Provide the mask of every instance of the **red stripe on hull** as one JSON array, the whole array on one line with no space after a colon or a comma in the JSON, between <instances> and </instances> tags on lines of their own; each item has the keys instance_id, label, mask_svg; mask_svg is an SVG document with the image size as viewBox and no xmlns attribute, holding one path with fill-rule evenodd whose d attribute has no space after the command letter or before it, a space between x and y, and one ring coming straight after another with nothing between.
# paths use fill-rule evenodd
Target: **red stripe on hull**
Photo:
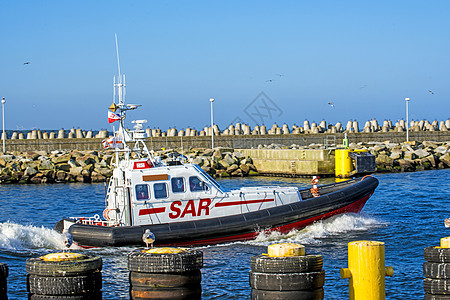
<instances>
[{"instance_id":1,"label":"red stripe on hull","mask_svg":"<svg viewBox=\"0 0 450 300\"><path fill-rule=\"evenodd\" d=\"M139 210L139 216L146 215L161 213L165 212L166 208L164 207L158 207L160 208L155 208L145 209Z\"/></svg>"},{"instance_id":2,"label":"red stripe on hull","mask_svg":"<svg viewBox=\"0 0 450 300\"><path fill-rule=\"evenodd\" d=\"M269 231L277 231L283 233L287 233L295 229L299 229L303 228L312 223L319 220L331 217L335 215L346 213L359 213L362 209L367 201L373 193L370 193L362 198L346 206L331 212L327 213L303 220L296 222L276 227L269 229ZM250 240L256 238L260 232L252 232L238 235L204 240L196 241L185 242L172 244L166 244L169 245L185 246L190 245L201 245L216 244L225 242L229 242L246 240Z\"/></svg>"},{"instance_id":3,"label":"red stripe on hull","mask_svg":"<svg viewBox=\"0 0 450 300\"><path fill-rule=\"evenodd\" d=\"M226 202L218 203L214 206L217 207L221 207L237 205L251 204L258 203L268 202L272 202L275 200L273 199L261 199L259 200L250 200L246 201L244 200L233 202Z\"/></svg>"}]
</instances>

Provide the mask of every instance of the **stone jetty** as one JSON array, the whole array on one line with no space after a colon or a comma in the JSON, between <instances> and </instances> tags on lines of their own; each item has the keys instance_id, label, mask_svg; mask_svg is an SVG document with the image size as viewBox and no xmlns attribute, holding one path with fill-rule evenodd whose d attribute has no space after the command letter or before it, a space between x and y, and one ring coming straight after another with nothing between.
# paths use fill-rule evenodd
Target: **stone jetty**
<instances>
[{"instance_id":1,"label":"stone jetty","mask_svg":"<svg viewBox=\"0 0 450 300\"><path fill-rule=\"evenodd\" d=\"M42 151L35 151L4 153L0 155L0 183L47 183L70 182L104 182L112 175L113 169L112 163L115 158L111 151L74 151L53 151L49 153ZM252 162L251 158L244 156L241 152L230 149L223 148L209 149L197 149L195 148L184 154L187 160L199 165L202 169L215 177L222 177L256 175L257 171ZM180 156L176 150L162 150L155 152L155 155L160 157L164 163Z\"/></svg>"},{"instance_id":2,"label":"stone jetty","mask_svg":"<svg viewBox=\"0 0 450 300\"><path fill-rule=\"evenodd\" d=\"M0 153L0 183L47 183L70 182L104 182L112 175L114 156L111 151L73 151L33 151ZM430 142L432 141L395 143L386 141L382 142L350 143L349 149L366 149L376 157L377 172L408 172L425 170L450 168L450 142ZM164 150L156 151L155 155L160 157L165 162L178 157L199 165L205 171L214 177L246 176L259 174L251 156L244 154L249 151L230 148L217 148L213 149L201 148L193 148L188 151L174 150ZM326 149L330 154L329 163L334 164L333 148L328 148L322 144L312 144L308 146L295 145L287 146L272 144L268 145L260 145L258 149L271 149L282 152L286 149ZM286 171L286 175L291 175L291 169Z\"/></svg>"},{"instance_id":3,"label":"stone jetty","mask_svg":"<svg viewBox=\"0 0 450 300\"><path fill-rule=\"evenodd\" d=\"M426 141L419 143L413 142L400 144L387 141L382 143L372 143L364 146L376 157L377 172L404 172L419 171L433 169L442 169L450 167L450 142L441 143ZM350 147L361 148L361 145L350 145Z\"/></svg>"},{"instance_id":4,"label":"stone jetty","mask_svg":"<svg viewBox=\"0 0 450 300\"><path fill-rule=\"evenodd\" d=\"M0 156L0 183L43 183L66 182L102 182L112 175L112 171L111 162L114 157L110 154L93 151L80 152L78 151L52 151L50 154L43 151L28 151L26 152L18 152L6 153Z\"/></svg>"}]
</instances>

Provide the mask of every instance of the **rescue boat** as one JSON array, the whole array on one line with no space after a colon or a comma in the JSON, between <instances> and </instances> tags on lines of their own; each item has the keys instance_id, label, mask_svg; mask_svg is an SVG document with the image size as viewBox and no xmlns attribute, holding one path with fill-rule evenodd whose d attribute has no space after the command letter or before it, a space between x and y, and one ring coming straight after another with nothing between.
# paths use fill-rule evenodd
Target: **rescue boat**
<instances>
[{"instance_id":1,"label":"rescue boat","mask_svg":"<svg viewBox=\"0 0 450 300\"><path fill-rule=\"evenodd\" d=\"M105 147L113 148L115 156L113 172L106 189L106 207L101 217L97 215L90 217L65 217L54 226L57 231L71 233L76 244L86 247L141 245L143 233L149 228L155 235L155 245L203 245L252 239L263 231L278 231L284 234L295 229L300 229L314 222L342 213L357 213L361 210L378 185L378 180L371 176L315 187L312 195L310 188L301 190L296 187L265 186L259 187L245 187L230 190L223 187L214 179L197 165L184 161L179 157L168 163L164 163L147 148L145 141L144 120L134 120L134 131L125 130L125 118L128 111L136 109L140 105L125 104L123 99L125 83L123 76L114 85L118 90L118 103L110 106L114 114L111 118L119 121L119 128L110 139L103 142Z\"/></svg>"}]
</instances>

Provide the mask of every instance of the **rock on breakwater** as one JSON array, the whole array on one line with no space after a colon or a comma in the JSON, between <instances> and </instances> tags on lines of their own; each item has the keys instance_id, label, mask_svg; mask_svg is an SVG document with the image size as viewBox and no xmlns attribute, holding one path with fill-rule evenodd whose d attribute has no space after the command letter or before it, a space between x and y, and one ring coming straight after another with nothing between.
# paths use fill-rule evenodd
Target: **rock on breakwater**
<instances>
[{"instance_id":1,"label":"rock on breakwater","mask_svg":"<svg viewBox=\"0 0 450 300\"><path fill-rule=\"evenodd\" d=\"M403 172L418 171L434 169L442 169L450 167L450 142L440 143L428 141L425 141L421 143L414 142L396 143L391 143L387 141L380 143L371 143L365 146L376 158L377 172ZM350 147L354 147L355 145L350 145ZM356 146L361 148L360 144Z\"/></svg>"},{"instance_id":2,"label":"rock on breakwater","mask_svg":"<svg viewBox=\"0 0 450 300\"><path fill-rule=\"evenodd\" d=\"M251 158L231 148L220 148L210 149L195 148L186 153L186 155L191 162L198 165L206 172L215 177L243 176L252 175L256 175L258 174Z\"/></svg>"}]
</instances>

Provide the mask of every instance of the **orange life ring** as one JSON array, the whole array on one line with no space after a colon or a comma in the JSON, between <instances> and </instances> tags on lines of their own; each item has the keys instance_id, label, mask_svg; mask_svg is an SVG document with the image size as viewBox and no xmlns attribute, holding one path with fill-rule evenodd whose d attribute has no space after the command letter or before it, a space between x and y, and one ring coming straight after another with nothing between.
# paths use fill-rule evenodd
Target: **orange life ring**
<instances>
[{"instance_id":1,"label":"orange life ring","mask_svg":"<svg viewBox=\"0 0 450 300\"><path fill-rule=\"evenodd\" d=\"M103 216L105 220L110 220L109 213L115 209L111 209L107 208L103 211Z\"/></svg>"}]
</instances>

